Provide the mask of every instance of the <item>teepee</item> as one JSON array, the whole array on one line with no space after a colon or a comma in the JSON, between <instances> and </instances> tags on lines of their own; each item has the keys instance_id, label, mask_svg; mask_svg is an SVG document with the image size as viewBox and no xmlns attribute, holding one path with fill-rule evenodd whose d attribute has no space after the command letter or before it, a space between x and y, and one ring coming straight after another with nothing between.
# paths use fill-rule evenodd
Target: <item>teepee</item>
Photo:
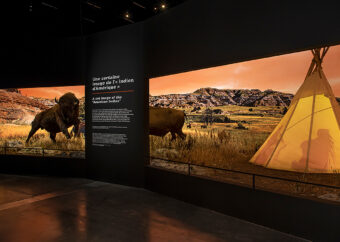
<instances>
[{"instance_id":1,"label":"teepee","mask_svg":"<svg viewBox=\"0 0 340 242\"><path fill-rule=\"evenodd\" d=\"M298 90L291 103L287 112L271 134L250 161L255 164L274 169L311 173L336 173L340 171L340 107L335 98L331 88L322 69L322 62L329 47L312 49L313 59L306 77L302 85Z\"/></svg>"}]
</instances>

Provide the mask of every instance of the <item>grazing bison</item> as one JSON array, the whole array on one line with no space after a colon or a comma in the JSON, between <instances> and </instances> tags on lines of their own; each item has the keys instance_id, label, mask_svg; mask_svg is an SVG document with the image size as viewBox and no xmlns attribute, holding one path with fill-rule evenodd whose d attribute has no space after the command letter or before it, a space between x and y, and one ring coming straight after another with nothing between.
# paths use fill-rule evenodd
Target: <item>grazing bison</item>
<instances>
[{"instance_id":1,"label":"grazing bison","mask_svg":"<svg viewBox=\"0 0 340 242\"><path fill-rule=\"evenodd\" d=\"M150 107L149 110L149 134L152 135L164 137L168 132L170 132L172 136L172 140L176 139L176 134L183 139L185 139L186 135L182 132L182 128L184 124L185 120L185 113L182 111L174 109L168 108L160 108Z\"/></svg>"},{"instance_id":2,"label":"grazing bison","mask_svg":"<svg viewBox=\"0 0 340 242\"><path fill-rule=\"evenodd\" d=\"M79 115L79 101L74 94L69 92L60 97L59 102L56 98L55 100L57 104L50 108L37 114L33 121L31 125L32 126L26 141L27 144L30 139L39 128L44 129L50 133L50 137L54 143L55 141L56 133L63 132L67 139L70 139L71 137L67 129L73 125L74 125L75 129L75 133L79 135L79 124L80 122L78 117Z\"/></svg>"}]
</instances>

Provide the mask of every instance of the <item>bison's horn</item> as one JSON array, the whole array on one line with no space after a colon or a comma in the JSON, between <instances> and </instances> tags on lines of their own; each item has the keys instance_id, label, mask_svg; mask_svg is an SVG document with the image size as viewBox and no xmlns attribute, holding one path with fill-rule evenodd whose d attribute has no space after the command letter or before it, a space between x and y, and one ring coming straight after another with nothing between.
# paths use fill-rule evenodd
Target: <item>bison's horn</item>
<instances>
[{"instance_id":1,"label":"bison's horn","mask_svg":"<svg viewBox=\"0 0 340 242\"><path fill-rule=\"evenodd\" d=\"M58 101L55 97L55 102L58 103Z\"/></svg>"}]
</instances>

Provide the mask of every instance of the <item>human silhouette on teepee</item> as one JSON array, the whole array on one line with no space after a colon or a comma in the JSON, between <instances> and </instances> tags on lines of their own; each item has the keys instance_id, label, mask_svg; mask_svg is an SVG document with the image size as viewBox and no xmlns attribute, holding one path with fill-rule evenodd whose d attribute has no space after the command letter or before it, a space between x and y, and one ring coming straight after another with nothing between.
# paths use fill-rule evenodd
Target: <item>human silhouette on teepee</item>
<instances>
[{"instance_id":1,"label":"human silhouette on teepee","mask_svg":"<svg viewBox=\"0 0 340 242\"><path fill-rule=\"evenodd\" d=\"M334 173L340 171L340 107L335 98L332 90L322 69L322 61L330 47L312 49L313 59L304 81L294 97L287 112L275 129L256 153L250 161L255 164L264 166L268 168L293 171L313 173Z\"/></svg>"},{"instance_id":2,"label":"human silhouette on teepee","mask_svg":"<svg viewBox=\"0 0 340 242\"><path fill-rule=\"evenodd\" d=\"M310 169L319 170L326 170L330 169L328 160L329 161L330 159L334 159L333 141L327 129L319 129L317 132L317 136L315 139L311 140L312 143L316 143L322 145L320 146L324 145L325 147L329 147L329 149L320 147L318 150L318 154L319 160L321 162L315 162L317 163L310 162L309 167ZM299 170L304 169L305 165L306 158L308 147L308 141L306 141L301 144L302 153L305 155L298 161L294 161L292 164L293 169L295 170Z\"/></svg>"}]
</instances>

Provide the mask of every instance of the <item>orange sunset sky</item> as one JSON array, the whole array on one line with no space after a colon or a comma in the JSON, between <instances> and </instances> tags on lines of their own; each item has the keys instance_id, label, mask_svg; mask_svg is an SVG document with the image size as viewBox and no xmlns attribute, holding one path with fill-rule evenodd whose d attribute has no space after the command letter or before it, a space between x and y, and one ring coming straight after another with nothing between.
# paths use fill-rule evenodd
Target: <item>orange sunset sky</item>
<instances>
[{"instance_id":1,"label":"orange sunset sky","mask_svg":"<svg viewBox=\"0 0 340 242\"><path fill-rule=\"evenodd\" d=\"M52 87L47 87L31 88L27 88L19 89L24 96L29 96L45 98L49 99L53 99L56 97L58 98L64 94L68 92L70 92L74 93L77 98L80 98L85 96L85 86L83 85L81 86L72 86Z\"/></svg>"},{"instance_id":2,"label":"orange sunset sky","mask_svg":"<svg viewBox=\"0 0 340 242\"><path fill-rule=\"evenodd\" d=\"M312 55L311 51L304 51L295 53L266 58L226 65L171 75L150 79L149 87L151 95L176 94L189 93L203 87L210 87L224 89L258 89L262 90L271 89L294 94L303 82L312 59ZM323 68L326 76L333 89L335 96L340 97L340 45L336 46L331 46L324 59Z\"/></svg>"}]
</instances>

